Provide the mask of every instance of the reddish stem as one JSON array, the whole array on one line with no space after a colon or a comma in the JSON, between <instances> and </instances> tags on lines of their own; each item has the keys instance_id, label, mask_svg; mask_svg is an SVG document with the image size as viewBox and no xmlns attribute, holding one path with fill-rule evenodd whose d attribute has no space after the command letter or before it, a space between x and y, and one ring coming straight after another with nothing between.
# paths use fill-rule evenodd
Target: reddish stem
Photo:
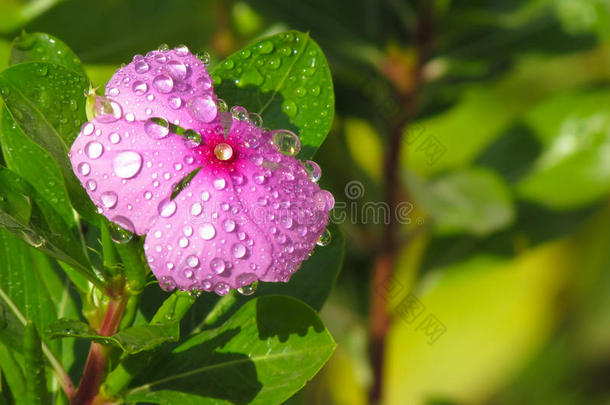
<instances>
[{"instance_id":1,"label":"reddish stem","mask_svg":"<svg viewBox=\"0 0 610 405\"><path fill-rule=\"evenodd\" d=\"M75 395L71 400L71 405L88 405L92 403L99 390L104 372L109 353L109 348L98 343L92 342L83 374L77 391ZM99 329L98 333L103 336L112 336L117 332L119 324L124 313L127 301L127 296L121 296L116 299L110 299L104 319Z\"/></svg>"},{"instance_id":2,"label":"reddish stem","mask_svg":"<svg viewBox=\"0 0 610 405\"><path fill-rule=\"evenodd\" d=\"M384 229L381 250L374 263L373 271L370 310L369 332L370 336L370 358L373 375L373 382L369 394L370 404L376 404L381 401L382 395L385 343L387 333L391 323L391 316L387 308L387 298L380 287L391 281L397 254L401 246L398 240L397 230L398 226L393 216ZM429 54L432 41L432 27L431 10L424 9L419 19L415 34L417 46L417 64L413 72L413 87L400 95L401 111L392 125L384 170L386 182L385 186L386 200L392 213L396 211L397 204L402 200L409 199L405 190L401 190L399 178L400 154L404 133L409 119L416 115L417 109L417 95L422 82L422 70L423 64Z\"/></svg>"}]
</instances>

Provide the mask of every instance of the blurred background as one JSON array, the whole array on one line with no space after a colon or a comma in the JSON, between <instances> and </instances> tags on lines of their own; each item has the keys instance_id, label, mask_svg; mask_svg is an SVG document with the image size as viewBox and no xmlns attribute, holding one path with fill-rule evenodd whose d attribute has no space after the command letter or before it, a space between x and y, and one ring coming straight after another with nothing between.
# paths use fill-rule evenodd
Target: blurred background
<instances>
[{"instance_id":1,"label":"blurred background","mask_svg":"<svg viewBox=\"0 0 610 405\"><path fill-rule=\"evenodd\" d=\"M345 233L347 249L342 273L321 315L338 343L337 351L318 376L288 403L295 404L407 404L411 405L518 404L596 405L610 403L610 0L301 0L214 1L104 0L0 0L0 63L6 64L12 39L21 32L48 32L65 41L82 59L95 86L103 85L119 65L162 44L186 44L192 51L207 50L212 56L212 65L256 38L289 29L306 30L327 54L337 95L334 127L316 157L324 172L321 182L338 200L333 219Z\"/></svg>"}]
</instances>

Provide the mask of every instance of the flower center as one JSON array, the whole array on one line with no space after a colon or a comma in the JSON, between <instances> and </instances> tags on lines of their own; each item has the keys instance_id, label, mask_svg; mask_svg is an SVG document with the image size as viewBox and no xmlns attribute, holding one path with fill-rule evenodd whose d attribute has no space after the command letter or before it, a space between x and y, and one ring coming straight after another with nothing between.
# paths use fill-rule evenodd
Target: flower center
<instances>
[{"instance_id":1,"label":"flower center","mask_svg":"<svg viewBox=\"0 0 610 405\"><path fill-rule=\"evenodd\" d=\"M220 143L215 146L214 151L216 158L222 161L226 161L232 158L233 154L233 149L229 144L225 143Z\"/></svg>"}]
</instances>

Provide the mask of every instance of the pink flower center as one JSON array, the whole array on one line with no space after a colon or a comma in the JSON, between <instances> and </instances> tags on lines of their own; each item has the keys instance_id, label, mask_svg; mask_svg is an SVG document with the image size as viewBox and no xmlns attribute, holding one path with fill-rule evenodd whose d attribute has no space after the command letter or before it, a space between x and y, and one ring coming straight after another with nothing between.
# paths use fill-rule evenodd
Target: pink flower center
<instances>
[{"instance_id":1,"label":"pink flower center","mask_svg":"<svg viewBox=\"0 0 610 405\"><path fill-rule=\"evenodd\" d=\"M226 161L230 160L233 156L233 148L228 144L223 142L217 144L214 149L214 153L217 158L222 161Z\"/></svg>"}]
</instances>

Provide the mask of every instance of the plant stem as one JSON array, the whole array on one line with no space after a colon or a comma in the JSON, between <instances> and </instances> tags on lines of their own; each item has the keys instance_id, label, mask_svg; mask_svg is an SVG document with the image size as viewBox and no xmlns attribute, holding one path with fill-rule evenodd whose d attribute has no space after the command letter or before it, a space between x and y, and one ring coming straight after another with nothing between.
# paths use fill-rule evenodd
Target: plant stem
<instances>
[{"instance_id":1,"label":"plant stem","mask_svg":"<svg viewBox=\"0 0 610 405\"><path fill-rule=\"evenodd\" d=\"M391 283L397 256L401 245L398 239L398 224L395 217L391 214L389 223L385 227L383 234L381 249L374 263L371 286L369 334L370 344L370 358L373 375L373 382L369 394L370 404L380 403L382 396L383 373L386 335L391 324L391 315L388 310L387 296L380 292L380 287L387 283ZM416 44L417 58L416 66L412 71L412 88L400 94L401 112L397 115L391 128L390 137L384 169L384 175L386 180L385 189L385 197L392 213L396 213L396 208L400 201L409 199L405 190L401 190L399 178L400 158L404 135L408 122L417 114L417 97L422 81L422 67L429 54L432 43L432 10L424 7L418 19L414 35Z\"/></svg>"},{"instance_id":2,"label":"plant stem","mask_svg":"<svg viewBox=\"0 0 610 405\"><path fill-rule=\"evenodd\" d=\"M77 391L71 401L71 405L87 405L91 404L98 392L101 384L110 350L110 348L98 343L92 342L83 374ZM103 322L99 329L98 333L103 336L110 336L116 333L125 309L129 296L124 295L110 299Z\"/></svg>"}]
</instances>

